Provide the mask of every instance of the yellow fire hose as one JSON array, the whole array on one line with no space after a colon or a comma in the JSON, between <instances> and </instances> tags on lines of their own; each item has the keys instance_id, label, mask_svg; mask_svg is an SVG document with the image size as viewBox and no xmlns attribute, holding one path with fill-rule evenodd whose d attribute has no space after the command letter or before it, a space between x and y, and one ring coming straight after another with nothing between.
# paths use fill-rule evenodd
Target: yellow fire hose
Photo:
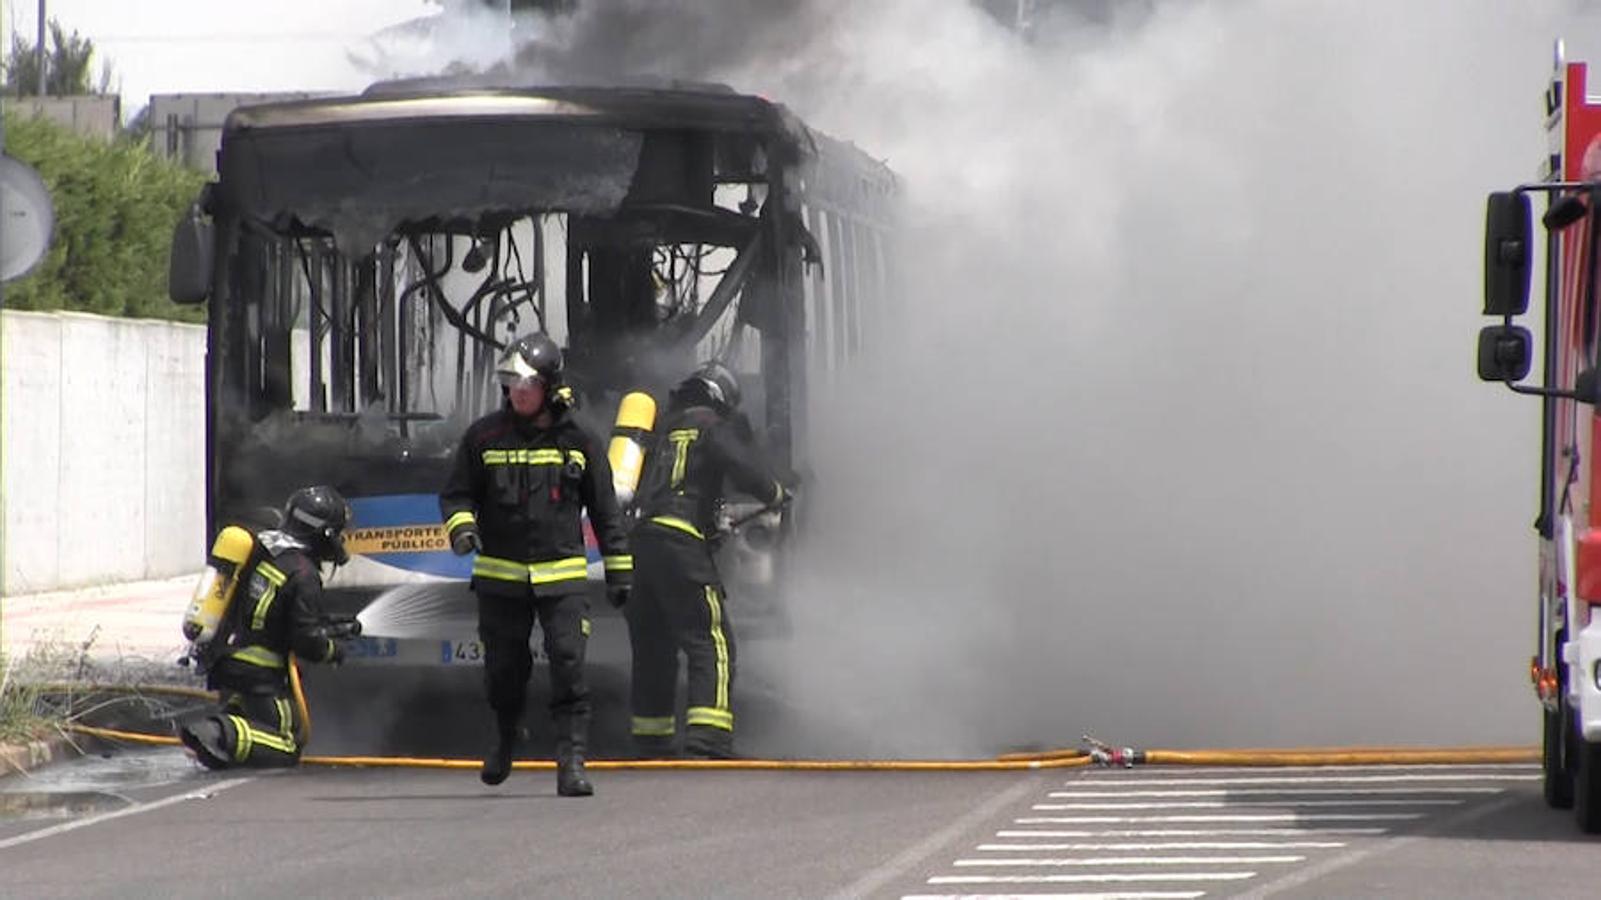
<instances>
[{"instance_id":1,"label":"yellow fire hose","mask_svg":"<svg viewBox=\"0 0 1601 900\"><path fill-rule=\"evenodd\" d=\"M1112 748L1091 740L1096 750L1065 749L1006 754L985 760L805 760L753 759L707 760L695 759L589 760L586 767L597 770L711 770L944 772L967 771L1022 771L1086 767L1097 764L1122 767L1139 765L1238 766L1245 767L1430 764L1451 765L1523 763L1539 761L1539 750L1531 747L1476 747L1420 748L1366 747L1289 749L1259 748L1216 750L1140 750ZM477 759L427 758L392 756L307 756L299 761L307 765L384 768L477 769L482 763ZM97 686L43 685L44 690L142 694L216 700L216 693L182 686ZM146 745L178 745L177 737L72 724L67 731L105 740ZM289 674L291 691L302 722L302 746L310 739L311 722L296 663L291 659ZM518 770L553 770L553 760L517 760L512 767Z\"/></svg>"}]
</instances>

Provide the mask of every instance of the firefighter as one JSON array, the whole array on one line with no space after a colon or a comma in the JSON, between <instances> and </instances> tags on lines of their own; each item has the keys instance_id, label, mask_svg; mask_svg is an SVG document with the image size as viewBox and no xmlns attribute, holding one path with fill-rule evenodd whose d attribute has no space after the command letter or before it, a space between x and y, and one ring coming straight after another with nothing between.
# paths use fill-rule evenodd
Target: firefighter
<instances>
[{"instance_id":1,"label":"firefighter","mask_svg":"<svg viewBox=\"0 0 1601 900\"><path fill-rule=\"evenodd\" d=\"M330 486L312 486L295 491L287 500L279 528L258 533L249 559L233 576L239 580L215 640L210 641L204 660L209 688L220 692L221 710L179 724L180 741L207 767L294 767L300 760L303 724L291 699L288 677L289 653L301 659L338 665L344 656L330 619L323 613L321 563L340 565L349 561L343 538L352 516L346 500Z\"/></svg>"},{"instance_id":2,"label":"firefighter","mask_svg":"<svg viewBox=\"0 0 1601 900\"><path fill-rule=\"evenodd\" d=\"M713 555L716 510L723 500L725 483L778 509L788 500L788 491L749 439L749 427L738 411L741 390L731 370L715 361L701 367L673 391L639 490L638 508L640 523L631 536L637 562L637 593L625 611L632 645L632 732L637 750L645 757L672 756L676 731L675 702L679 650L687 656L687 700L684 754L696 758L732 757L734 718L729 700L735 671L735 644Z\"/></svg>"},{"instance_id":3,"label":"firefighter","mask_svg":"<svg viewBox=\"0 0 1601 900\"><path fill-rule=\"evenodd\" d=\"M496 740L481 768L481 780L495 786L509 777L533 662L529 642L536 615L542 630L551 683L549 707L556 728L557 792L563 796L588 796L594 792L583 768L591 711L583 667L589 629L587 564L581 513L586 509L602 550L609 602L618 608L627 602L632 568L604 446L579 427L571 416L572 392L562 381L562 351L548 336L538 333L516 340L505 351L496 368L504 399L503 407L471 424L462 438L439 502L453 551L460 555L476 552L471 583L478 598L480 638L484 646L487 698L496 718Z\"/></svg>"}]
</instances>

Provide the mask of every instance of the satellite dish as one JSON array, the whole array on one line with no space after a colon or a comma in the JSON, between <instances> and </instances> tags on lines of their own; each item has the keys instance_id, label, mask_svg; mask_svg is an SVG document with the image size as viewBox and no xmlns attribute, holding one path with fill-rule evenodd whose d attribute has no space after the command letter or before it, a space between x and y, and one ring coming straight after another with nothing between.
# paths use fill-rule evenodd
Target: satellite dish
<instances>
[{"instance_id":1,"label":"satellite dish","mask_svg":"<svg viewBox=\"0 0 1601 900\"><path fill-rule=\"evenodd\" d=\"M28 273L42 260L49 248L53 231L54 213L49 191L33 167L0 152L0 283L11 281Z\"/></svg>"}]
</instances>

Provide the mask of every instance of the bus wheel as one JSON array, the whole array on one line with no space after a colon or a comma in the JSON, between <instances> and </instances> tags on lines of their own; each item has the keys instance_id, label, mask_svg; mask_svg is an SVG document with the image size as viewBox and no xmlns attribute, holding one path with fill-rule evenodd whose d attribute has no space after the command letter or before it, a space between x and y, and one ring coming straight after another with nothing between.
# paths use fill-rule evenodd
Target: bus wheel
<instances>
[{"instance_id":1,"label":"bus wheel","mask_svg":"<svg viewBox=\"0 0 1601 900\"><path fill-rule=\"evenodd\" d=\"M1575 787L1574 806L1577 822L1581 830L1588 834L1601 833L1601 742L1579 741L1577 755L1577 774Z\"/></svg>"},{"instance_id":2,"label":"bus wheel","mask_svg":"<svg viewBox=\"0 0 1601 900\"><path fill-rule=\"evenodd\" d=\"M1566 753L1568 722L1566 700L1559 700L1559 708L1555 710L1543 709L1543 744L1542 759L1544 796L1549 807L1557 809L1571 808L1574 804L1575 779Z\"/></svg>"}]
</instances>

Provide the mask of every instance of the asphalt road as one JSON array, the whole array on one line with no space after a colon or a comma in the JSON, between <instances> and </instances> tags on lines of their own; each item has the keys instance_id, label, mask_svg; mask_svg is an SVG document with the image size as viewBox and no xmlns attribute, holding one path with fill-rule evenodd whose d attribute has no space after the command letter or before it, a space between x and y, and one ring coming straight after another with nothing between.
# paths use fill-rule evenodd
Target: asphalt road
<instances>
[{"instance_id":1,"label":"asphalt road","mask_svg":"<svg viewBox=\"0 0 1601 900\"><path fill-rule=\"evenodd\" d=\"M557 798L551 772L519 772L501 788L484 788L472 772L305 769L267 775L200 772L174 750L67 763L29 779L0 780L0 887L3 897L477 897L1076 896L1092 898L1291 897L1594 897L1597 843L1574 832L1571 816L1545 809L1533 769L1515 766L1318 769L1158 769L953 773L597 772L595 798Z\"/></svg>"}]
</instances>

